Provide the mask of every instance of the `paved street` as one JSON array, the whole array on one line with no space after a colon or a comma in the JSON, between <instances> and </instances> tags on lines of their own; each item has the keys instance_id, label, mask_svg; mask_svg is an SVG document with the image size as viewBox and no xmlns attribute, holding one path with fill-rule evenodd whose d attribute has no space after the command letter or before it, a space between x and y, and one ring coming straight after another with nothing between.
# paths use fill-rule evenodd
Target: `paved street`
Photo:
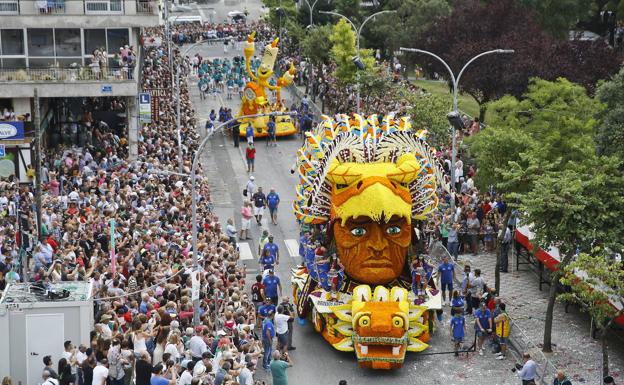
<instances>
[{"instance_id":1,"label":"paved street","mask_svg":"<svg viewBox=\"0 0 624 385\"><path fill-rule=\"evenodd\" d=\"M457 358L450 354L431 354L452 351L448 329L448 311L437 330L429 348L424 354L408 354L403 370L389 372L358 369L354 353L341 353L332 348L307 324L303 327L297 324L293 343L298 349L291 354L296 366L290 370L289 375L293 384L337 384L339 379L345 379L351 384L378 384L384 381L395 384L413 384L417 381L423 384L515 384L515 377L509 369L514 365L510 360L501 362L494 360L494 356L488 353L482 357L472 352ZM290 208L294 195L295 178L289 172L296 150L301 143L298 137L280 139L277 147L267 148L262 140L257 141L256 171L254 175L258 186L266 190L274 186L281 198L278 226L268 225L264 219L262 228L252 224L252 240L241 246L241 261L250 267L248 281L259 271L256 259L257 241L263 228L268 228L280 246L281 262L277 270L282 282L285 294L290 294L289 277L290 269L298 263L298 259L290 256L285 241L297 241L298 229ZM237 228L241 225L239 211L242 202L242 191L248 179L244 158L244 140L239 148L235 148L230 138L218 133L212 140L202 159L202 164L211 180L213 203L222 223L231 217L235 219ZM227 101L220 95L215 99L211 96L205 101L200 100L195 78L191 80L191 87L197 112L201 119L209 114L211 109L217 110L221 105L230 106L235 113L238 107L238 100ZM192 52L199 52L206 58L224 57L221 46L202 45ZM466 320L468 333L472 332L472 317ZM257 373L257 378L265 378L269 375L260 369ZM247 245L253 254L246 255ZM235 55L230 51L228 57Z\"/></svg>"},{"instance_id":2,"label":"paved street","mask_svg":"<svg viewBox=\"0 0 624 385\"><path fill-rule=\"evenodd\" d=\"M403 370L389 372L364 370L358 368L353 354L334 351L309 325L301 326L296 323L294 342L298 349L291 354L296 366L289 371L291 382L297 384L337 384L339 379L346 379L351 384L378 384L384 382L396 384L517 384L520 380L509 370L517 357L515 353L505 361L497 361L489 351L484 357L471 352L457 358L450 354L432 354L448 352L452 347L448 331L448 310L432 338L431 346L425 353L408 355ZM294 243L298 237L298 230L290 209L294 194L295 178L289 173L300 138L282 138L277 148L267 148L262 141L257 141L256 184L267 190L274 186L282 199L277 226L267 225L265 218L262 228L254 225L251 232L254 239L240 245L242 262L247 264L250 280L258 271L256 259L257 241L262 229L268 228L278 242L282 259L277 271L282 281L285 293L289 293L289 271L299 261L290 254L285 243ZM600 375L600 344L589 337L589 319L573 307L570 314L565 314L562 305L556 304L553 337L556 352L548 357L554 364L565 366L575 383L598 383ZM216 134L202 158L202 163L211 182L215 210L223 223L229 218L235 218L238 227L240 223L239 209L242 203L242 191L248 179L244 158L244 141L238 149L233 146L231 138ZM518 345L522 348L528 346L535 356L541 357L539 349L543 331L543 315L545 311L547 290L539 292L537 276L524 265L521 271L503 275L502 295L508 304L508 309L517 326L514 331L519 337ZM237 98L227 102L223 94L200 101L195 78L190 83L195 105L202 127L211 109L228 106L236 113L239 105ZM467 256L463 259L475 268L481 268L488 283L493 283L494 255L484 254L475 257ZM619 374L623 368L624 346L618 338L618 343L611 343L612 373ZM200 52L205 58L224 57L222 45L201 45L189 53ZM255 374L259 380L270 376L261 369ZM472 318L467 318L468 331L472 331ZM230 57L241 52L230 50L226 56ZM254 3L239 2L248 4L250 12ZM296 247L291 254L296 256Z\"/></svg>"}]
</instances>

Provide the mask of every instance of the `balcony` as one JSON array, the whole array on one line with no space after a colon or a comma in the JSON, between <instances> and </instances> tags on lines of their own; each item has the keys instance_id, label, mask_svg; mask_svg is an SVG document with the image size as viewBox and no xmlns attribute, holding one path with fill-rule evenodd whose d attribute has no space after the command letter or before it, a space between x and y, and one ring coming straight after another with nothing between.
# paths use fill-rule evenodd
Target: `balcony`
<instances>
[{"instance_id":1,"label":"balcony","mask_svg":"<svg viewBox=\"0 0 624 385\"><path fill-rule=\"evenodd\" d=\"M20 13L19 6L19 1L17 0L0 0L0 15L17 15Z\"/></svg>"},{"instance_id":2,"label":"balcony","mask_svg":"<svg viewBox=\"0 0 624 385\"><path fill-rule=\"evenodd\" d=\"M0 15L20 15L24 16L35 15L53 15L57 14L66 15L123 15L127 16L138 15L151 15L158 16L158 3L154 0L44 0L0 0Z\"/></svg>"},{"instance_id":3,"label":"balcony","mask_svg":"<svg viewBox=\"0 0 624 385\"><path fill-rule=\"evenodd\" d=\"M85 0L84 5L85 14L90 15L120 15L124 14L124 8L122 0Z\"/></svg>"},{"instance_id":4,"label":"balcony","mask_svg":"<svg viewBox=\"0 0 624 385\"><path fill-rule=\"evenodd\" d=\"M30 68L21 68L17 69L0 68L0 88L3 94L18 98L24 98L33 97L36 88L40 97L57 97L61 96L76 97L123 96L136 96L139 83L136 79L137 67L134 71L135 76L130 77L122 71L115 71L109 68L105 71L93 71L89 67L71 68L57 68L53 67L40 69Z\"/></svg>"},{"instance_id":5,"label":"balcony","mask_svg":"<svg viewBox=\"0 0 624 385\"><path fill-rule=\"evenodd\" d=\"M23 83L34 82L38 83L45 82L97 82L99 81L108 83L115 82L122 82L126 81L135 82L135 77L129 78L128 74L120 70L115 71L108 67L105 71L100 70L94 71L86 67L80 68L44 68L40 69L28 68L14 69L0 68L0 83L14 82Z\"/></svg>"}]
</instances>

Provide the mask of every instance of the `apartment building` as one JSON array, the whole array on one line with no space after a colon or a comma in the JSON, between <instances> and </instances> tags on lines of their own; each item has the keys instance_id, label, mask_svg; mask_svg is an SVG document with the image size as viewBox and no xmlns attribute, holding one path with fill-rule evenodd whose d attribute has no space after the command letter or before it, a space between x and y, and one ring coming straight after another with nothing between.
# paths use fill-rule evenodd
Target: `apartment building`
<instances>
[{"instance_id":1,"label":"apartment building","mask_svg":"<svg viewBox=\"0 0 624 385\"><path fill-rule=\"evenodd\" d=\"M32 148L35 115L40 119L42 145L47 146L70 145L81 146L99 121L124 131L119 134L129 140L131 156L136 155L138 78L141 60L139 43L142 28L158 25L160 21L161 2L154 0L0 0L0 177L6 177L12 173L22 181L27 181L26 170L33 157ZM85 122L84 113L93 104L98 106L92 117L94 122ZM35 114L35 90L38 97L39 112ZM110 105L117 106L111 111Z\"/></svg>"}]
</instances>

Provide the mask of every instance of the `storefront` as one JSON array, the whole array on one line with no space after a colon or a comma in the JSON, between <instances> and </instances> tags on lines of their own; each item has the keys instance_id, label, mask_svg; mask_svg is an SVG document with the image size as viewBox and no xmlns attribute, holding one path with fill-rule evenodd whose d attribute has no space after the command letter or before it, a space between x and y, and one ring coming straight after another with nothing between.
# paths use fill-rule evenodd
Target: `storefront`
<instances>
[{"instance_id":1,"label":"storefront","mask_svg":"<svg viewBox=\"0 0 624 385\"><path fill-rule=\"evenodd\" d=\"M22 183L28 182L27 170L32 164L32 159L34 159L34 155L32 151L33 133L31 122L15 121L0 121L0 178L5 179L16 178Z\"/></svg>"}]
</instances>

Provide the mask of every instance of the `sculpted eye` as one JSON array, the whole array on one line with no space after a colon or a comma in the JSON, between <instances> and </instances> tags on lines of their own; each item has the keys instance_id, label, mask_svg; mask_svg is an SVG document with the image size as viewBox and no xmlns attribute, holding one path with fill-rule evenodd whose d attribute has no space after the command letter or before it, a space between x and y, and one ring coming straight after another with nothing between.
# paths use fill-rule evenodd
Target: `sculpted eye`
<instances>
[{"instance_id":1,"label":"sculpted eye","mask_svg":"<svg viewBox=\"0 0 624 385\"><path fill-rule=\"evenodd\" d=\"M400 233L401 232L401 228L398 226L391 226L387 228L386 231L389 235L396 235Z\"/></svg>"},{"instance_id":2,"label":"sculpted eye","mask_svg":"<svg viewBox=\"0 0 624 385\"><path fill-rule=\"evenodd\" d=\"M398 316L394 316L392 319L392 323L394 327L399 328L403 327L404 325L404 320L402 317Z\"/></svg>"},{"instance_id":3,"label":"sculpted eye","mask_svg":"<svg viewBox=\"0 0 624 385\"><path fill-rule=\"evenodd\" d=\"M370 317L366 315L363 316L358 319L358 325L361 327L366 327L370 325Z\"/></svg>"},{"instance_id":4,"label":"sculpted eye","mask_svg":"<svg viewBox=\"0 0 624 385\"><path fill-rule=\"evenodd\" d=\"M351 230L351 232L354 236L359 237L363 236L366 234L366 230L362 227L356 227Z\"/></svg>"}]
</instances>

